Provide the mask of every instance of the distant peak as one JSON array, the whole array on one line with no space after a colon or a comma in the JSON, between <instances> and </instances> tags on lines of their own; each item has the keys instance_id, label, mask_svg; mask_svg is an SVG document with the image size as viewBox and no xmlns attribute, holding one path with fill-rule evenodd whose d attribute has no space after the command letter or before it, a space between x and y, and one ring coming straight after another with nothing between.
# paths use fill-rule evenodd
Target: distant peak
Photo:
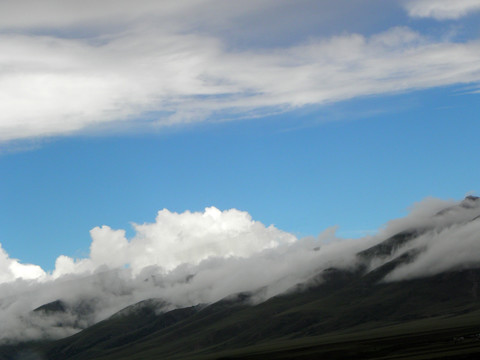
<instances>
[{"instance_id":1,"label":"distant peak","mask_svg":"<svg viewBox=\"0 0 480 360\"><path fill-rule=\"evenodd\" d=\"M478 206L478 201L480 198L480 197L475 196L471 195L469 195L465 197L459 205L465 208L470 208Z\"/></svg>"}]
</instances>

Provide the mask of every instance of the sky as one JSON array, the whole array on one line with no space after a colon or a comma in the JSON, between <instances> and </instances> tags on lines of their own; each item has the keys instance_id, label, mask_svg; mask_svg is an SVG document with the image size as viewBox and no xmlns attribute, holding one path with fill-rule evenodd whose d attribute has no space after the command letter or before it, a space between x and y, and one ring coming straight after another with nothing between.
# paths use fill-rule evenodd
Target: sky
<instances>
[{"instance_id":1,"label":"sky","mask_svg":"<svg viewBox=\"0 0 480 360\"><path fill-rule=\"evenodd\" d=\"M55 277L105 265L138 267L155 263L168 271L195 258L195 263L213 256L243 256L335 229L338 237L349 239L376 233L390 220L408 215L411 205L429 197L455 201L478 190L480 172L475 169L480 151L478 113L480 98L480 0L449 0L387 1L377 0L219 1L215 0L155 1L27 1L0 1L0 241L5 267L0 279L34 278L48 273ZM147 246L138 239L149 239L141 229L150 229L166 241L156 250L176 255L106 261L105 249ZM237 244L238 235L219 236L216 243L185 241L181 234L197 234L191 228L208 233L217 226L252 239L244 247ZM183 257L190 251L197 255Z\"/></svg>"}]
</instances>

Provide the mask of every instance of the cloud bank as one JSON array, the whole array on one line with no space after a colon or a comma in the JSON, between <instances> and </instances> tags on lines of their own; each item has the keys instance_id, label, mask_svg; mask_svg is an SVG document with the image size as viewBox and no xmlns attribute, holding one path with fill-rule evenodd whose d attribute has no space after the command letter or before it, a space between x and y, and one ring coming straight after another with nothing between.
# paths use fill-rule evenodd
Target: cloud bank
<instances>
[{"instance_id":1,"label":"cloud bank","mask_svg":"<svg viewBox=\"0 0 480 360\"><path fill-rule=\"evenodd\" d=\"M256 291L255 301L261 301L303 282L325 268L337 264L347 267L352 265L355 254L361 247L361 241L340 241L335 236L335 228L326 230L316 238L298 239L293 235L251 219L249 214L235 209L223 211L211 207L202 212L173 213L167 210L159 211L155 222L133 226L137 234L131 239L126 239L124 230L114 230L106 226L91 229L92 240L89 258L77 259L61 256L57 259L56 267L52 274L46 274L36 267L37 273L25 275L34 265L21 265L5 256L6 260L24 267L24 272L15 274L8 272L0 287L0 323L0 339L7 341L18 338L29 339L66 336L107 317L129 305L145 299L158 298L165 309L215 302L231 294L243 291ZM48 315L33 310L45 304L59 299L66 305L67 311Z\"/></svg>"},{"instance_id":2,"label":"cloud bank","mask_svg":"<svg viewBox=\"0 0 480 360\"><path fill-rule=\"evenodd\" d=\"M168 126L195 122L233 119L270 111L284 111L311 104L325 104L363 96L393 93L457 84L476 83L480 81L480 47L478 39L465 42L431 38L407 27L397 26L371 35L349 32L326 36L306 33L295 43L276 46L234 47L230 38L221 35L229 22L244 22L285 5L283 1L244 2L240 5L224 6L220 1L190 0L177 5L170 2L143 1L133 7L127 2L65 2L50 0L41 3L30 1L0 2L0 141L70 134L91 131L119 131L125 129ZM441 16L435 14L462 14L478 7L478 1L465 0L456 2L424 1L406 3L410 16ZM303 5L307 9L313 5L307 1ZM280 37L286 30L280 30L275 34Z\"/></svg>"},{"instance_id":3,"label":"cloud bank","mask_svg":"<svg viewBox=\"0 0 480 360\"><path fill-rule=\"evenodd\" d=\"M253 301L259 302L309 281L325 269L332 267L344 269L355 268L359 263L358 253L404 230L418 229L421 235L400 247L387 257L376 259L371 263L372 269L393 259L412 249L421 251L412 261L394 269L384 280L395 281L432 275L448 270L480 266L480 200L472 197L459 202L427 198L414 205L407 217L390 221L376 235L357 239L341 239L335 236L336 228L327 229L318 236L299 239L291 234L253 220L248 213L234 209L221 211L213 207L197 212L174 213L165 209L158 212L155 223L134 224L135 235L129 240L122 229L116 230L106 226L96 227L90 232L92 240L88 258L74 259L64 255L58 257L54 271L48 274L36 265L25 265L10 257L3 249L0 254L0 338L2 342L18 339L56 338L72 334L103 319L128 306L145 299L158 299L159 309L168 310L173 308L212 303L232 294L245 291L254 292ZM31 310L60 299L67 310L61 312L48 313Z\"/></svg>"}]
</instances>

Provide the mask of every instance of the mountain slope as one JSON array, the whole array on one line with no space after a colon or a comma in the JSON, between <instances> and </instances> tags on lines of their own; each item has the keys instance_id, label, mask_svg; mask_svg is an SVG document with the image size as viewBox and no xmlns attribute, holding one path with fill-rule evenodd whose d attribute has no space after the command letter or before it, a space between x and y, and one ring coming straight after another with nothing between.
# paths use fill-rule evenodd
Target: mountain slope
<instances>
[{"instance_id":1,"label":"mountain slope","mask_svg":"<svg viewBox=\"0 0 480 360\"><path fill-rule=\"evenodd\" d=\"M420 319L453 318L480 310L477 290L480 280L480 269L474 269L444 273L433 277L390 283L378 283L379 274L393 265L388 263L380 268L366 274L358 271L329 270L325 276L327 280L322 284L311 287L302 292L278 296L255 306L247 304L248 296L235 300L227 299L206 307L179 309L157 315L146 308L139 313L113 317L71 337L37 348L50 359L149 359L153 357L167 358L192 354L210 354L233 349L240 349L262 343L288 339L299 339L347 330L361 332L377 328Z\"/></svg>"}]
</instances>

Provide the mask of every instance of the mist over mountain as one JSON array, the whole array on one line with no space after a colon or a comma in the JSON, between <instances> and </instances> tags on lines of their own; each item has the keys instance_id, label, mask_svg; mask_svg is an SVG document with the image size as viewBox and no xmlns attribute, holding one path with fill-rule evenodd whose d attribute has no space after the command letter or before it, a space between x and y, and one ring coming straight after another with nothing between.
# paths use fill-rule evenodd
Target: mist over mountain
<instances>
[{"instance_id":1,"label":"mist over mountain","mask_svg":"<svg viewBox=\"0 0 480 360\"><path fill-rule=\"evenodd\" d=\"M414 205L406 217L390 221L375 235L357 239L341 239L335 236L335 228L327 229L316 238L297 238L293 235L252 220L247 213L236 210L221 211L210 207L202 213L172 213L166 210L160 211L154 224L134 225L137 233L132 239L126 239L124 230L113 230L105 226L93 229L90 257L83 259L72 259L60 256L55 271L32 278L10 276L0 284L0 337L3 344L12 344L18 341L62 338L89 328L117 313L112 319L131 314L150 314L153 318L180 309L189 309L190 315L213 304L222 304L234 294L247 294L233 301L247 307L255 307L290 296L293 305L296 294L308 294L312 287L319 298L331 290L361 286L366 289L376 284L383 284L399 291L396 286L404 281L420 281L425 277L440 276L440 284L444 273L472 271L468 276L476 278L480 262L480 202L479 197L469 196L459 202L428 198ZM2 263L8 269L25 266L5 254ZM374 297L379 288L373 287L364 296ZM476 293L474 283L464 285Z\"/></svg>"}]
</instances>

